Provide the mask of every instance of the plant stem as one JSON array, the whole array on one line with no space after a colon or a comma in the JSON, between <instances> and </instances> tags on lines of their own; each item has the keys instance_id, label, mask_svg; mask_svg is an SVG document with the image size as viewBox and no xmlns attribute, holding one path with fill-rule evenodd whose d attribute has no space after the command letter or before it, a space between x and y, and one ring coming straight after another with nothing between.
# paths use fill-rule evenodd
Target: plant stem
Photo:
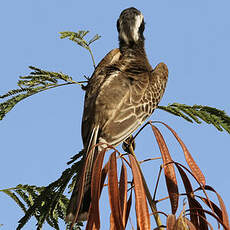
<instances>
[{"instance_id":1,"label":"plant stem","mask_svg":"<svg viewBox=\"0 0 230 230\"><path fill-rule=\"evenodd\" d=\"M91 50L89 44L88 47L87 45L88 49L89 52L93 63L94 68L95 70L96 66L93 54Z\"/></svg>"}]
</instances>

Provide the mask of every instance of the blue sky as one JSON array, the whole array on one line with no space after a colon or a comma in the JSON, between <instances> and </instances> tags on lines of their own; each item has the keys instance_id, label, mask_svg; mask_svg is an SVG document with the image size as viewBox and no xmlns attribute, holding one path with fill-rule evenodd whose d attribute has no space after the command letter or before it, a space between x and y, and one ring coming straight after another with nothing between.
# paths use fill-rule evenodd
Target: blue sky
<instances>
[{"instance_id":1,"label":"blue sky","mask_svg":"<svg viewBox=\"0 0 230 230\"><path fill-rule=\"evenodd\" d=\"M191 105L195 104L208 105L224 110L230 115L229 96L230 34L230 18L229 14L230 2L225 0L184 1L180 0L136 1L76 1L46 0L31 1L27 0L15 1L10 0L0 2L0 26L1 30L0 43L0 58L1 62L0 75L0 95L16 87L18 76L30 73L27 67L31 65L52 71L61 71L71 76L77 81L83 79L83 75L90 76L94 70L88 53L82 48L67 40L60 40L58 32L65 31L90 30L89 38L97 33L103 37L92 45L94 55L97 63L112 49L118 47L118 41L116 27L116 21L121 11L128 7L133 6L141 10L144 15L146 24L145 34L146 42L146 51L150 62L153 66L162 61L168 65L169 71L169 79L166 91L160 105L165 105L175 102ZM1 147L0 188L14 187L18 184L25 184L46 185L58 178L64 169L69 158L82 148L80 131L84 92L77 85L54 89L29 98L19 104L1 121L0 132ZM213 126L204 124L200 125L189 123L157 109L151 119L160 120L171 126L179 135L185 143L196 161L205 174L208 184L214 187L220 194L224 200L230 214L230 198L228 193L230 188L229 176L229 135L225 132L218 132ZM4 224L2 229L10 230L16 228L18 221L24 214L13 201L5 195L0 193L0 224ZM149 157L160 156L150 129L144 132L142 137L137 138L137 154L140 160ZM177 144L167 130L159 125L171 148L172 157L176 160L184 162L184 157ZM150 186L155 179L152 172L156 173L159 168L159 161L153 165L149 163L144 164L144 171L150 180ZM33 218L24 229L35 229L35 222ZM165 190L164 182L161 190ZM149 144L142 144L145 140ZM105 225L101 229L107 229ZM50 228L46 225L45 230Z\"/></svg>"}]
</instances>

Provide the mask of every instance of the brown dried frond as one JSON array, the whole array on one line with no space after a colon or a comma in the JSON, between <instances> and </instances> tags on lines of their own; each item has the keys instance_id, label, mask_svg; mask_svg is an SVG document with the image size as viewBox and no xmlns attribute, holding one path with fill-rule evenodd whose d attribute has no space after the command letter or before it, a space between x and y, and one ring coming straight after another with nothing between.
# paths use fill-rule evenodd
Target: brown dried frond
<instances>
[{"instance_id":1,"label":"brown dried frond","mask_svg":"<svg viewBox=\"0 0 230 230\"><path fill-rule=\"evenodd\" d=\"M175 214L177 210L178 206L179 199L179 195L176 177L175 171L172 158L171 157L167 146L162 135L158 129L153 125L151 124L152 129L156 138L162 157L164 165L163 164L167 188L170 199L171 204L172 214Z\"/></svg>"},{"instance_id":2,"label":"brown dried frond","mask_svg":"<svg viewBox=\"0 0 230 230\"><path fill-rule=\"evenodd\" d=\"M108 184L109 198L111 210L111 215L112 223L111 223L115 228L116 229L124 229L123 221L122 216L120 197L118 185L117 170L117 165L116 152L113 152L110 157L109 161L108 180Z\"/></svg>"},{"instance_id":3,"label":"brown dried frond","mask_svg":"<svg viewBox=\"0 0 230 230\"><path fill-rule=\"evenodd\" d=\"M133 155L129 154L129 156L132 172L134 181L135 201L136 209L136 213L138 228L141 230L147 230L151 228L150 225L150 216L148 210L147 202L141 174L139 170L138 163Z\"/></svg>"},{"instance_id":4,"label":"brown dried frond","mask_svg":"<svg viewBox=\"0 0 230 230\"><path fill-rule=\"evenodd\" d=\"M156 123L160 123L167 127L172 133L175 137L179 143L184 153L184 154L186 161L193 173L193 174L199 183L201 183L204 187L205 183L206 185L205 178L202 172L198 166L190 153L188 149L181 139L173 129L166 124L162 122L158 122Z\"/></svg>"},{"instance_id":5,"label":"brown dried frond","mask_svg":"<svg viewBox=\"0 0 230 230\"><path fill-rule=\"evenodd\" d=\"M185 145L174 130L170 127L162 122L157 122L164 124L173 134L181 146L185 156L186 161L190 169L179 163L173 161L164 138L158 128L149 122L151 126L162 156L164 173L172 211L172 214L167 216L167 230L204 230L213 229L206 216L209 215L216 219L218 223L222 225L225 230L229 230L229 222L227 212L223 201L219 194L210 186L205 185L205 179L200 169L195 162ZM92 199L86 229L100 229L100 222L99 201L106 177L108 174L108 192L111 211L110 220L110 230L116 230L125 229L129 218L132 202L132 195L133 189L135 194L135 202L137 229L144 230L151 229L150 222L150 216L147 203L156 205L156 201L148 198L152 196L148 188L144 177L141 171L140 164L136 158L134 150L127 154L128 158L116 150L115 148L104 143L100 143L96 146L102 145L106 148L99 152L95 161L92 174L91 193ZM189 208L185 211L185 207L177 219L175 214L178 208L179 198L182 195L186 195ZM186 193L180 195L175 170L175 166L178 171L183 183ZM160 217L157 214L164 213L156 209L152 209L152 213L156 221L158 227L156 229L162 230L165 226L156 219ZM215 193L219 202L219 206L209 199L206 191L210 191ZM114 150L108 161L103 168L104 155L109 148ZM131 168L133 180L130 187L128 188L128 178L126 165ZM191 175L199 185L199 189L194 189L189 175ZM122 162L119 179L117 173L118 169L117 162L120 158ZM204 196L194 194L198 191L203 191ZM203 204L207 205L210 211L203 208ZM80 183L84 183L83 178L80 178ZM127 144L127 150L132 145ZM190 220L185 216L189 214ZM127 201L128 192L130 192L129 197ZM80 193L79 199L82 197ZM120 156L118 158L116 154Z\"/></svg>"}]
</instances>

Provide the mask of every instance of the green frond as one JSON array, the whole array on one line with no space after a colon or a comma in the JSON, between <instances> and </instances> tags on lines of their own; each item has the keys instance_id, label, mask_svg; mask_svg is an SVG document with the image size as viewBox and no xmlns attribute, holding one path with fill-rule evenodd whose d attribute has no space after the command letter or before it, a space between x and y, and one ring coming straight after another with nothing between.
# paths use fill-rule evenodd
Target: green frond
<instances>
[{"instance_id":1,"label":"green frond","mask_svg":"<svg viewBox=\"0 0 230 230\"><path fill-rule=\"evenodd\" d=\"M59 230L58 220L60 218L64 220L69 199L63 194L72 177L79 172L79 167L81 163L81 159L80 161L74 163L71 167L66 169L62 174L60 178L45 187L40 187L28 185L22 185L20 184L13 188L6 189L0 190L12 198L23 210L25 214L19 221L18 229L22 229L33 215L37 220L37 229L41 229L44 223L46 222L52 227ZM78 159L82 155L81 151L80 153L76 155Z\"/></svg>"},{"instance_id":2,"label":"green frond","mask_svg":"<svg viewBox=\"0 0 230 230\"><path fill-rule=\"evenodd\" d=\"M89 45L97 40L101 38L101 35L100 37L97 33L93 38L89 40L88 45Z\"/></svg>"},{"instance_id":3,"label":"green frond","mask_svg":"<svg viewBox=\"0 0 230 230\"><path fill-rule=\"evenodd\" d=\"M92 38L88 41L85 39L85 37L89 32L90 31L79 30L78 32L74 32L68 31L60 32L60 39L69 38L69 40L76 42L78 45L88 50L90 54L93 64L94 68L96 68L96 66L93 54L92 53L92 49L91 51L90 45L97 40L100 39L101 36L100 36L97 34Z\"/></svg>"},{"instance_id":4,"label":"green frond","mask_svg":"<svg viewBox=\"0 0 230 230\"><path fill-rule=\"evenodd\" d=\"M77 177L78 174L75 174L72 178L72 179L69 185L68 186L69 192L70 194L73 190Z\"/></svg>"},{"instance_id":5,"label":"green frond","mask_svg":"<svg viewBox=\"0 0 230 230\"><path fill-rule=\"evenodd\" d=\"M29 75L25 76L20 76L17 84L19 87L18 89L14 89L2 95L0 95L0 99L10 98L0 104L0 120L2 120L7 113L19 102L26 98L30 97L30 96L52 88L72 84L77 84L83 87L83 83L85 83L88 81L82 81L78 82L74 81L71 77L61 72L55 72L43 70L32 66L28 67L33 71ZM61 36L60 37L61 39L68 38L89 51L93 64L94 68L96 68L95 62L90 45L101 37L97 34L92 38L89 41L85 40L85 36L90 32L88 31L81 30L77 32L64 31L66 32L60 32Z\"/></svg>"},{"instance_id":6,"label":"green frond","mask_svg":"<svg viewBox=\"0 0 230 230\"><path fill-rule=\"evenodd\" d=\"M24 201L25 202L27 203L28 207L31 207L34 203L34 202L42 191L44 190L44 187L40 187L29 185L22 185L20 184L16 186L14 190L15 190L15 192L19 194Z\"/></svg>"},{"instance_id":7,"label":"green frond","mask_svg":"<svg viewBox=\"0 0 230 230\"><path fill-rule=\"evenodd\" d=\"M28 92L32 90L31 88L19 88L21 89L17 89L11 90L5 94L4 95L0 95L0 99L2 99L6 97L12 96L16 94L18 94L24 92Z\"/></svg>"},{"instance_id":8,"label":"green frond","mask_svg":"<svg viewBox=\"0 0 230 230\"><path fill-rule=\"evenodd\" d=\"M26 215L32 216L32 215L36 218L38 222L40 221L40 217L39 215L40 211L37 207L37 210L36 208L33 214L32 213L28 213L28 211L34 204L34 202L42 191L44 190L44 187L40 187L20 184L16 186L17 187L1 190L0 191L1 191L9 195L10 195L11 198L15 200L15 201L22 209ZM19 196L24 202L24 203L17 197ZM21 229L19 226L18 229ZM17 194L18 196L15 195ZM27 206L28 208L25 207ZM27 222L26 220L25 223Z\"/></svg>"},{"instance_id":9,"label":"green frond","mask_svg":"<svg viewBox=\"0 0 230 230\"><path fill-rule=\"evenodd\" d=\"M26 192L22 191L24 190L19 189L15 189L15 193L17 193L23 200L27 205L29 207L33 205L33 199L31 195L27 195Z\"/></svg>"},{"instance_id":10,"label":"green frond","mask_svg":"<svg viewBox=\"0 0 230 230\"><path fill-rule=\"evenodd\" d=\"M70 38L68 39L77 43L77 44L87 49L88 45L87 41L83 38L90 32L88 31L79 30L78 32L74 32L68 31L60 32L61 36L60 37L61 39L66 38Z\"/></svg>"},{"instance_id":11,"label":"green frond","mask_svg":"<svg viewBox=\"0 0 230 230\"><path fill-rule=\"evenodd\" d=\"M197 111L193 109L189 108L185 108L181 107L179 109L191 118L192 118L192 121L193 119L196 123L200 124L201 122L197 117L199 113L197 113Z\"/></svg>"},{"instance_id":12,"label":"green frond","mask_svg":"<svg viewBox=\"0 0 230 230\"><path fill-rule=\"evenodd\" d=\"M174 103L167 106L158 106L158 108L175 115L183 118L188 121L192 122L194 121L197 123L201 123L200 119L209 124L211 124L217 128L220 131L226 130L229 134L230 132L230 117L223 111L216 108L211 107L207 106L197 105L190 106L184 104Z\"/></svg>"},{"instance_id":13,"label":"green frond","mask_svg":"<svg viewBox=\"0 0 230 230\"><path fill-rule=\"evenodd\" d=\"M37 225L37 229L40 229L38 230L42 229L42 227L48 215L48 212L46 208L42 207L40 210L39 215L40 213L38 221L36 225ZM18 222L20 223L18 227L17 230L20 229L22 229L23 226L21 226L19 229L20 224L21 224L21 220ZM53 227L52 224L51 227Z\"/></svg>"},{"instance_id":14,"label":"green frond","mask_svg":"<svg viewBox=\"0 0 230 230\"><path fill-rule=\"evenodd\" d=\"M66 197L62 195L62 196L58 201L56 208L58 215L61 219L64 219L65 217L66 209L69 201Z\"/></svg>"},{"instance_id":15,"label":"green frond","mask_svg":"<svg viewBox=\"0 0 230 230\"><path fill-rule=\"evenodd\" d=\"M29 97L33 95L49 89L61 86L73 84L78 84L82 86L86 81L80 82L73 81L73 79L69 76L60 72L53 72L44 70L31 66L28 67L32 70L34 70L27 76L21 76L18 81L17 85L21 88L11 90L5 94L1 95L0 94L0 99L8 98L10 98L5 101L1 103L0 104L0 119L1 121L4 117L16 104L24 99Z\"/></svg>"},{"instance_id":16,"label":"green frond","mask_svg":"<svg viewBox=\"0 0 230 230\"><path fill-rule=\"evenodd\" d=\"M169 106L158 106L158 108L172 114L183 118L188 121L192 123L194 121L191 119L183 113L182 114L178 108L174 108Z\"/></svg>"},{"instance_id":17,"label":"green frond","mask_svg":"<svg viewBox=\"0 0 230 230\"><path fill-rule=\"evenodd\" d=\"M30 92L25 93L27 94L21 94L14 96L6 101L0 104L0 120L2 120L7 113L19 102L24 99L32 95L34 93ZM7 95L6 93L5 95ZM8 96L10 96L9 94Z\"/></svg>"},{"instance_id":18,"label":"green frond","mask_svg":"<svg viewBox=\"0 0 230 230\"><path fill-rule=\"evenodd\" d=\"M56 210L54 214L53 212L53 215L49 215L46 219L47 223L55 229L58 230L60 229L58 223L58 216L56 212Z\"/></svg>"},{"instance_id":19,"label":"green frond","mask_svg":"<svg viewBox=\"0 0 230 230\"><path fill-rule=\"evenodd\" d=\"M0 191L4 193L13 199L24 212L25 214L26 212L26 208L22 201L18 198L14 192L12 192L8 189L2 189L4 190L0 190Z\"/></svg>"}]
</instances>

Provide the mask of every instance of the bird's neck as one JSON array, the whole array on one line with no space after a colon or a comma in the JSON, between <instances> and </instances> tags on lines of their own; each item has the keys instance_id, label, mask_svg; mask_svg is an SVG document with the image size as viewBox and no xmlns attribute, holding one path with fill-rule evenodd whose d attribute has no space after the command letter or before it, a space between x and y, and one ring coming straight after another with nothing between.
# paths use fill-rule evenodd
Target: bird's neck
<instances>
[{"instance_id":1,"label":"bird's neck","mask_svg":"<svg viewBox=\"0 0 230 230\"><path fill-rule=\"evenodd\" d=\"M126 43L122 40L120 40L119 47L121 53L126 56L133 56L133 55L137 56L141 55L142 56L146 56L146 54L144 46L144 40L140 40L136 43L132 42L134 43L130 43L128 44Z\"/></svg>"}]
</instances>

